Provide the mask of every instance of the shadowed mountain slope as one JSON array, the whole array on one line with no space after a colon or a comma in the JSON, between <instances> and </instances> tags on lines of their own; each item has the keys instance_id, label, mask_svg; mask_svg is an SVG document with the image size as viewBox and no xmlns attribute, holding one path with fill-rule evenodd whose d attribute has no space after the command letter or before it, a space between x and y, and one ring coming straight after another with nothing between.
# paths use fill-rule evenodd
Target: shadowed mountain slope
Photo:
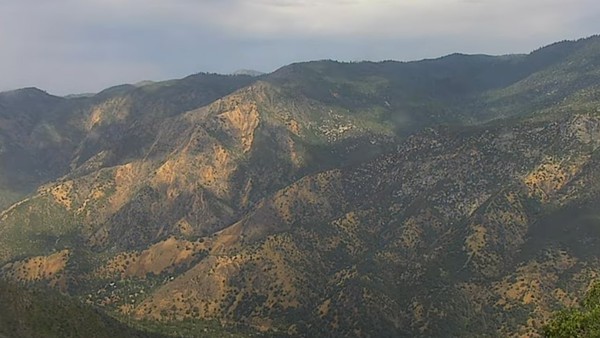
<instances>
[{"instance_id":1,"label":"shadowed mountain slope","mask_svg":"<svg viewBox=\"0 0 600 338\"><path fill-rule=\"evenodd\" d=\"M133 330L97 310L79 303L80 302L54 292L30 290L0 281L0 337L25 338L44 337L42 338L58 337L62 338L69 337L160 337L160 336Z\"/></svg>"}]
</instances>

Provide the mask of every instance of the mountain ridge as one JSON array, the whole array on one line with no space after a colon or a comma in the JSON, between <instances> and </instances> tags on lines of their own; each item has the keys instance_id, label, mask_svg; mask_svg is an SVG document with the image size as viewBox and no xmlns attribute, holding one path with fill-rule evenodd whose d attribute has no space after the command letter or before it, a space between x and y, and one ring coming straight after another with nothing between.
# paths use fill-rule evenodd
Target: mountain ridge
<instances>
[{"instance_id":1,"label":"mountain ridge","mask_svg":"<svg viewBox=\"0 0 600 338\"><path fill-rule=\"evenodd\" d=\"M0 128L0 178L0 197L7 196L0 215L0 275L19 282L49 284L118 315L177 324L189 320L218 320L227 325L242 323L269 334L351 336L535 335L554 307L572 302L567 290L582 290L600 267L593 255L579 249L583 245L595 253L595 228L599 219L593 206L600 200L599 167L600 38L596 37L552 45L529 54L500 57L456 54L418 62L345 63L322 61L293 64L259 77L197 74L179 80L112 87L91 97L49 99L43 91L25 90L40 101L24 100L26 114L15 114L0 93L0 119L19 128ZM17 192L9 183L16 174L32 183Z\"/></svg>"}]
</instances>

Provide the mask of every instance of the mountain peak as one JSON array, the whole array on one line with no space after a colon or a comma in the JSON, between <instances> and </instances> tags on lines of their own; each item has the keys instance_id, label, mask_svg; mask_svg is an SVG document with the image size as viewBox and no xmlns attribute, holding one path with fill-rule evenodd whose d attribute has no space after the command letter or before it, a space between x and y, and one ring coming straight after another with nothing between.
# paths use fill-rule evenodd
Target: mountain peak
<instances>
[{"instance_id":1,"label":"mountain peak","mask_svg":"<svg viewBox=\"0 0 600 338\"><path fill-rule=\"evenodd\" d=\"M241 75L256 76L260 76L265 74L265 73L260 71L249 69L240 69L233 72L232 75Z\"/></svg>"},{"instance_id":2,"label":"mountain peak","mask_svg":"<svg viewBox=\"0 0 600 338\"><path fill-rule=\"evenodd\" d=\"M29 98L43 96L53 96L45 91L40 89L36 87L25 87L19 89L2 92L0 92L0 97L9 98Z\"/></svg>"}]
</instances>

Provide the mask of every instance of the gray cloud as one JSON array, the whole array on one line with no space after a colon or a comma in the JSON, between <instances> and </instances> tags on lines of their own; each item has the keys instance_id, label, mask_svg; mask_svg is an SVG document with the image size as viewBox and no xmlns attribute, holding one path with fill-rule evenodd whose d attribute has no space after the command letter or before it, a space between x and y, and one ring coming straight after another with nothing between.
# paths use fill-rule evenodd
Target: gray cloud
<instances>
[{"instance_id":1,"label":"gray cloud","mask_svg":"<svg viewBox=\"0 0 600 338\"><path fill-rule=\"evenodd\" d=\"M0 90L29 86L37 86L59 94L99 90L110 85L147 79L161 79L184 76L199 71L230 72L242 67L269 71L293 61L328 58L347 60L415 59L439 56L453 52L500 54L515 52L526 52L557 40L578 38L596 33L600 16L600 5L594 0L329 0L24 0L18 1L0 0Z\"/></svg>"}]
</instances>

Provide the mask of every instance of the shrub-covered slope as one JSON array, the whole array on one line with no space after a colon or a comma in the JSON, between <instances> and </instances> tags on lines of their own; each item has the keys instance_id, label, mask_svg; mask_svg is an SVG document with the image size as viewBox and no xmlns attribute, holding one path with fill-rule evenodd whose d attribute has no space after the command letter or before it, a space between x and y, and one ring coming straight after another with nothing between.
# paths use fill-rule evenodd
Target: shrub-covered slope
<instances>
[{"instance_id":1,"label":"shrub-covered slope","mask_svg":"<svg viewBox=\"0 0 600 338\"><path fill-rule=\"evenodd\" d=\"M35 90L0 95L0 127L0 140L0 192L7 202L29 194L0 213L0 274L15 281L48 284L117 314L181 328L196 320L215 320L224 325L243 325L274 334L344 336L440 336L536 334L554 308L572 303L572 290L583 291L598 270L597 235L600 195L600 39L591 38L548 46L530 54L498 57L460 54L420 62L342 63L323 61L295 64L258 77L201 74L169 82L114 87L92 97L57 98ZM18 175L32 184L10 185Z\"/></svg>"}]
</instances>

